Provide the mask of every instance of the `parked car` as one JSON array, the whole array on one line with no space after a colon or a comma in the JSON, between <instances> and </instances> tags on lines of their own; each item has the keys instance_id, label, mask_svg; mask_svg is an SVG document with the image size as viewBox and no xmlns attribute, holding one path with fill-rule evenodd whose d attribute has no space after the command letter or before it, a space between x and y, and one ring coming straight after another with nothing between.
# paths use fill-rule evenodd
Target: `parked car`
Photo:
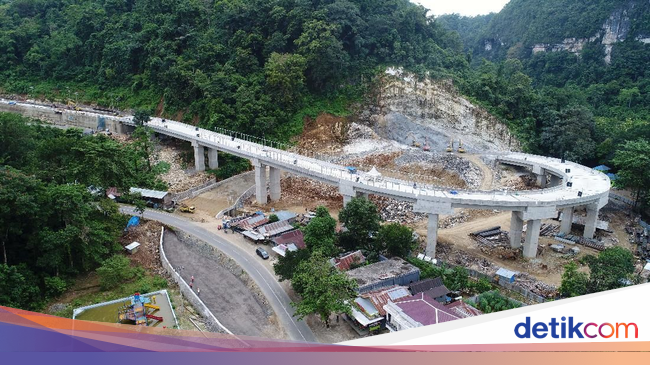
<instances>
[{"instance_id":1,"label":"parked car","mask_svg":"<svg viewBox=\"0 0 650 365\"><path fill-rule=\"evenodd\" d=\"M257 255L264 259L265 260L269 258L269 256L267 252L262 248L257 248L256 251Z\"/></svg>"}]
</instances>

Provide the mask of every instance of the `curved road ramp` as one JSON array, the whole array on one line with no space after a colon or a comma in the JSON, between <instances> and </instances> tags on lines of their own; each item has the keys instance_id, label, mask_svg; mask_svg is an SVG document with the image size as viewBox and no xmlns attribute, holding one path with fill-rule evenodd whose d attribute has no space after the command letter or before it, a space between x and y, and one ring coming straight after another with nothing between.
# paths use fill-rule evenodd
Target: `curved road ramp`
<instances>
[{"instance_id":1,"label":"curved road ramp","mask_svg":"<svg viewBox=\"0 0 650 365\"><path fill-rule=\"evenodd\" d=\"M585 207L587 211L584 237L593 239L599 210L608 203L610 180L606 175L575 163L558 159L519 153L507 153L496 157L500 163L530 168L538 177L538 182L544 189L524 192L510 191L486 191L452 190L379 176L278 149L254 142L254 137L222 129L212 131L174 121L154 117L146 124L157 133L191 142L194 148L196 170L205 170L205 149L208 149L208 163L211 168L217 167L217 150L251 160L255 168L256 198L259 204L267 204L267 179L271 200L279 200L281 195L280 186L281 170L338 186L345 203L358 194L374 194L414 203L414 211L428 215L428 230L426 256L435 258L439 214L452 214L454 208L462 208L512 211L510 239L512 248L521 248L524 221L527 225L523 251L526 258L534 258L537 254L537 247L542 219L558 217L558 210L564 214L560 232L569 233L575 207ZM99 111L71 110L33 103L11 101L0 99L0 111L14 112L56 123L98 129L110 129L116 132L124 132L135 125L132 116L115 116Z\"/></svg>"}]
</instances>

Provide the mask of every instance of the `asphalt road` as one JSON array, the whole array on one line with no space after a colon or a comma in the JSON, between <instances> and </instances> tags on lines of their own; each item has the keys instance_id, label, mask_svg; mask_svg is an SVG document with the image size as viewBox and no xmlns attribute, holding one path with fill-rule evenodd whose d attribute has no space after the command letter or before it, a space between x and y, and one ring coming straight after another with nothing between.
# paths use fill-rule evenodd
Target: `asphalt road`
<instances>
[{"instance_id":1,"label":"asphalt road","mask_svg":"<svg viewBox=\"0 0 650 365\"><path fill-rule=\"evenodd\" d=\"M293 317L294 311L290 304L291 300L277 281L276 277L265 268L261 263L251 259L240 247L202 228L198 224L171 214L150 210L144 212L144 219L154 220L182 231L214 246L239 264L257 284L270 303L283 327L292 340L316 343L316 338L311 330L304 321L298 321ZM120 211L125 214L136 215L134 208L127 206L121 206Z\"/></svg>"}]
</instances>

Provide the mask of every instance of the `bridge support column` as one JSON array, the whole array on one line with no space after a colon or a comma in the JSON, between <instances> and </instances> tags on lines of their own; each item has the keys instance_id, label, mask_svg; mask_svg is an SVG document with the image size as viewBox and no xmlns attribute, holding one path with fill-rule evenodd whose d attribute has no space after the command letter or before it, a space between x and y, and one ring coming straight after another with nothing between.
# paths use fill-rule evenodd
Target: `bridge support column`
<instances>
[{"instance_id":1,"label":"bridge support column","mask_svg":"<svg viewBox=\"0 0 650 365\"><path fill-rule=\"evenodd\" d=\"M535 219L533 220L528 220L527 225L526 239L525 240L523 254L525 258L535 258L537 254L538 243L539 239L541 224L541 219Z\"/></svg>"},{"instance_id":2,"label":"bridge support column","mask_svg":"<svg viewBox=\"0 0 650 365\"><path fill-rule=\"evenodd\" d=\"M553 175L551 175L550 182L550 187L554 187L558 186L562 183L562 179L560 177Z\"/></svg>"},{"instance_id":3,"label":"bridge support column","mask_svg":"<svg viewBox=\"0 0 650 365\"><path fill-rule=\"evenodd\" d=\"M262 164L257 160L253 160L252 163L255 169L256 199L257 203L261 205L267 205L267 187L266 166Z\"/></svg>"},{"instance_id":4,"label":"bridge support column","mask_svg":"<svg viewBox=\"0 0 650 365\"><path fill-rule=\"evenodd\" d=\"M218 157L218 150L216 149L211 148L209 149L208 150L208 158L209 168L212 170L219 168Z\"/></svg>"},{"instance_id":5,"label":"bridge support column","mask_svg":"<svg viewBox=\"0 0 650 365\"><path fill-rule=\"evenodd\" d=\"M573 215L574 211L573 207L570 207L562 209L562 218L561 223L560 232L566 234L570 234L571 232L573 221Z\"/></svg>"},{"instance_id":6,"label":"bridge support column","mask_svg":"<svg viewBox=\"0 0 650 365\"><path fill-rule=\"evenodd\" d=\"M596 225L598 217L599 210L596 205L591 205L587 207L587 216L585 222L585 227L583 236L586 238L593 239L596 229Z\"/></svg>"},{"instance_id":7,"label":"bridge support column","mask_svg":"<svg viewBox=\"0 0 650 365\"><path fill-rule=\"evenodd\" d=\"M343 195L343 206L346 207L348 203L350 203L353 198L352 196L348 195Z\"/></svg>"},{"instance_id":8,"label":"bridge support column","mask_svg":"<svg viewBox=\"0 0 650 365\"><path fill-rule=\"evenodd\" d=\"M270 196L272 201L279 201L281 198L281 170L273 167L269 167L269 180Z\"/></svg>"},{"instance_id":9,"label":"bridge support column","mask_svg":"<svg viewBox=\"0 0 650 365\"><path fill-rule=\"evenodd\" d=\"M523 230L523 225L524 221L521 217L519 212L513 211L511 217L510 232L509 237L510 235L510 240L511 248L516 249L520 248L522 245L521 241Z\"/></svg>"},{"instance_id":10,"label":"bridge support column","mask_svg":"<svg viewBox=\"0 0 650 365\"><path fill-rule=\"evenodd\" d=\"M193 142L192 144L194 148L194 152L195 168L196 171L205 171L205 151L204 147L198 144L197 142Z\"/></svg>"},{"instance_id":11,"label":"bridge support column","mask_svg":"<svg viewBox=\"0 0 650 365\"><path fill-rule=\"evenodd\" d=\"M425 255L435 259L437 242L437 238L439 219L439 214L428 213L427 237L427 244L425 252Z\"/></svg>"},{"instance_id":12,"label":"bridge support column","mask_svg":"<svg viewBox=\"0 0 650 365\"><path fill-rule=\"evenodd\" d=\"M546 178L546 171L543 167L534 165L532 169L532 172L537 175L537 183L540 187L545 188L547 183Z\"/></svg>"}]
</instances>

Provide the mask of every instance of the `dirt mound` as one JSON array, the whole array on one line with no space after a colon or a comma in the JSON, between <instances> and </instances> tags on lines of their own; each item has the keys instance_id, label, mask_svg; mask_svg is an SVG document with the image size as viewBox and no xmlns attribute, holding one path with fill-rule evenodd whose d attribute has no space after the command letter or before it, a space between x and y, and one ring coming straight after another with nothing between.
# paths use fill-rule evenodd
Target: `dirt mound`
<instances>
[{"instance_id":1,"label":"dirt mound","mask_svg":"<svg viewBox=\"0 0 650 365\"><path fill-rule=\"evenodd\" d=\"M162 225L154 221L141 221L140 225L129 228L128 232L120 238L120 245L125 246L135 241L140 243L140 247L136 253L128 256L132 262L144 268L148 271L163 275L165 274L160 261L159 248L161 229Z\"/></svg>"},{"instance_id":2,"label":"dirt mound","mask_svg":"<svg viewBox=\"0 0 650 365\"><path fill-rule=\"evenodd\" d=\"M351 124L347 118L341 117L337 117L327 113L321 113L315 120L306 116L305 120L303 132L298 138L295 151L303 154L308 152L315 153L335 153L340 151L342 146L347 142Z\"/></svg>"},{"instance_id":3,"label":"dirt mound","mask_svg":"<svg viewBox=\"0 0 650 365\"><path fill-rule=\"evenodd\" d=\"M342 207L342 197L339 192L337 187L325 184L307 178L290 176L281 180L281 186L282 192L281 201L289 201L301 205L308 209L312 209L319 205L323 205L329 208L333 208L337 209Z\"/></svg>"}]
</instances>

